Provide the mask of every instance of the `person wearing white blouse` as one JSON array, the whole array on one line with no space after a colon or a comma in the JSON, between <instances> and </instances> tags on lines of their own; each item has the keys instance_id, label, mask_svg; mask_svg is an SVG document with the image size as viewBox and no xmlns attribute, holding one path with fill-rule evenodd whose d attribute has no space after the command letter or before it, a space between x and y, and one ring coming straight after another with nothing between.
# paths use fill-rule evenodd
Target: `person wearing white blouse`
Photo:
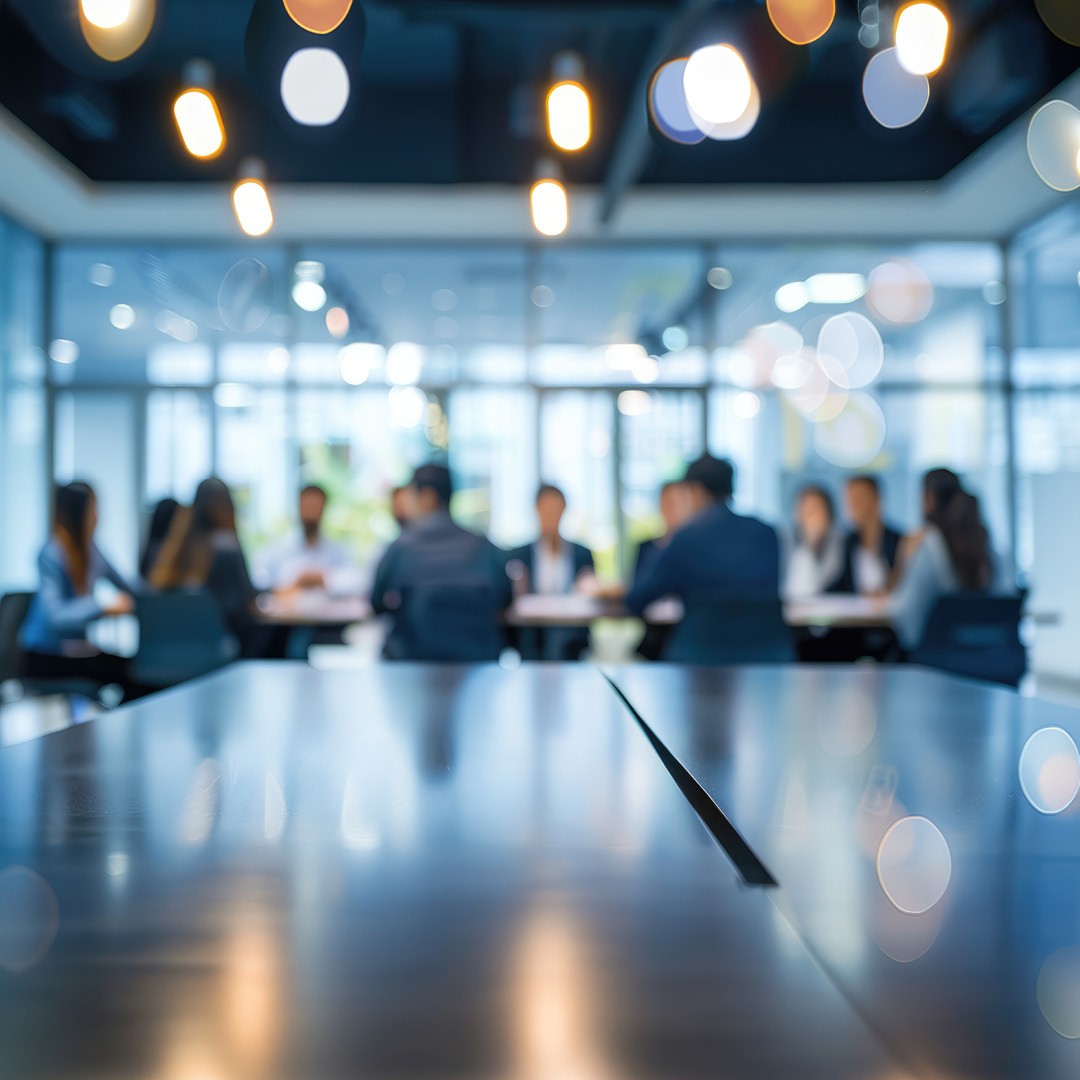
<instances>
[{"instance_id":1,"label":"person wearing white blouse","mask_svg":"<svg viewBox=\"0 0 1080 1080\"><path fill-rule=\"evenodd\" d=\"M843 572L845 557L844 537L836 522L832 497L825 488L809 484L798 493L795 512L796 526L795 532L796 544L790 556L785 576L783 595L789 601L811 598L825 593Z\"/></svg>"}]
</instances>

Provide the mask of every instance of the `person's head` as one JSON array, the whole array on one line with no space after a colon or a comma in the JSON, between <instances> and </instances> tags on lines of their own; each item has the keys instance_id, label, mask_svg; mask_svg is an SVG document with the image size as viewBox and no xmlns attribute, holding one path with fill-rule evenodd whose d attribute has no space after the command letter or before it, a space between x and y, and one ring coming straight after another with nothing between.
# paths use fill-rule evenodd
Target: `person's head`
<instances>
[{"instance_id":1,"label":"person's head","mask_svg":"<svg viewBox=\"0 0 1080 1080\"><path fill-rule=\"evenodd\" d=\"M542 484L538 491L536 502L537 515L539 520L541 536L546 539L552 539L558 536L560 523L566 508L566 500L564 494L558 487L548 484Z\"/></svg>"},{"instance_id":2,"label":"person's head","mask_svg":"<svg viewBox=\"0 0 1080 1080\"><path fill-rule=\"evenodd\" d=\"M391 513L400 529L404 529L413 515L412 498L412 492L410 486L398 486L393 489L391 495Z\"/></svg>"},{"instance_id":3,"label":"person's head","mask_svg":"<svg viewBox=\"0 0 1080 1080\"><path fill-rule=\"evenodd\" d=\"M98 518L96 495L90 485L82 482L74 482L55 488L53 510L54 534L67 555L69 575L77 593L82 594L88 590L89 554Z\"/></svg>"},{"instance_id":4,"label":"person's head","mask_svg":"<svg viewBox=\"0 0 1080 1080\"><path fill-rule=\"evenodd\" d=\"M877 527L881 521L880 488L878 480L869 474L852 477L848 482L845 489L847 510L849 517L856 530L860 532Z\"/></svg>"},{"instance_id":5,"label":"person's head","mask_svg":"<svg viewBox=\"0 0 1080 1080\"><path fill-rule=\"evenodd\" d=\"M299 498L299 517L305 536L309 540L317 539L327 502L327 494L323 488L315 484L308 484L301 490Z\"/></svg>"},{"instance_id":6,"label":"person's head","mask_svg":"<svg viewBox=\"0 0 1080 1080\"><path fill-rule=\"evenodd\" d=\"M795 511L797 533L801 541L811 546L816 546L827 536L833 526L835 514L832 496L826 489L818 485L807 485L801 489L797 497Z\"/></svg>"},{"instance_id":7,"label":"person's head","mask_svg":"<svg viewBox=\"0 0 1080 1080\"><path fill-rule=\"evenodd\" d=\"M684 484L689 495L692 509L695 513L709 505L717 503L727 503L733 495L734 479L734 468L730 461L715 458L706 453L687 468Z\"/></svg>"},{"instance_id":8,"label":"person's head","mask_svg":"<svg viewBox=\"0 0 1080 1080\"><path fill-rule=\"evenodd\" d=\"M199 533L210 533L222 531L236 533L235 509L231 493L228 487L221 479L209 478L200 483L196 491L191 510L191 529Z\"/></svg>"},{"instance_id":9,"label":"person's head","mask_svg":"<svg viewBox=\"0 0 1080 1080\"><path fill-rule=\"evenodd\" d=\"M662 486L659 499L659 510L664 520L667 533L674 533L685 523L691 513L689 492L684 482L669 482Z\"/></svg>"},{"instance_id":10,"label":"person's head","mask_svg":"<svg viewBox=\"0 0 1080 1080\"><path fill-rule=\"evenodd\" d=\"M161 500L156 504L152 512L147 537L148 542L161 542L167 534L175 514L180 505L176 499L169 497Z\"/></svg>"},{"instance_id":11,"label":"person's head","mask_svg":"<svg viewBox=\"0 0 1080 1080\"><path fill-rule=\"evenodd\" d=\"M452 484L450 472L445 466L430 464L419 467L415 472L411 485L414 516L423 518L434 512L448 512L452 495Z\"/></svg>"},{"instance_id":12,"label":"person's head","mask_svg":"<svg viewBox=\"0 0 1080 1080\"><path fill-rule=\"evenodd\" d=\"M935 517L945 512L951 500L963 490L962 484L957 474L947 468L935 468L925 474L923 482L923 511L925 519L929 522L934 522Z\"/></svg>"},{"instance_id":13,"label":"person's head","mask_svg":"<svg viewBox=\"0 0 1080 1080\"><path fill-rule=\"evenodd\" d=\"M943 510L936 514L935 523L944 537L952 565L962 590L981 590L989 587L993 577L993 565L988 532L982 520L977 497L962 490L952 496Z\"/></svg>"}]
</instances>

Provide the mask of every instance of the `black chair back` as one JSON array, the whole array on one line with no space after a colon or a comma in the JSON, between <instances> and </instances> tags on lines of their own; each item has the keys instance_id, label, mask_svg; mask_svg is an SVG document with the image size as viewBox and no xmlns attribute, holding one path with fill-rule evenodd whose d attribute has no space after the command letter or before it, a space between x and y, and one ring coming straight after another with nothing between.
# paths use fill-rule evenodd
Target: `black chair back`
<instances>
[{"instance_id":1,"label":"black chair back","mask_svg":"<svg viewBox=\"0 0 1080 1080\"><path fill-rule=\"evenodd\" d=\"M1026 652L1019 635L1023 599L1019 596L1006 597L971 594L957 594L941 598L930 614L922 641L909 655L909 661L960 675L1017 687L1027 668Z\"/></svg>"},{"instance_id":2,"label":"black chair back","mask_svg":"<svg viewBox=\"0 0 1080 1080\"><path fill-rule=\"evenodd\" d=\"M796 659L792 632L784 621L782 605L778 598L741 600L701 594L684 598L685 616L674 630L663 655L664 660L676 663L706 665L787 663Z\"/></svg>"},{"instance_id":3,"label":"black chair back","mask_svg":"<svg viewBox=\"0 0 1080 1080\"><path fill-rule=\"evenodd\" d=\"M28 614L33 598L33 593L9 593L0 597L0 683L21 677L21 652L18 642L19 631Z\"/></svg>"},{"instance_id":4,"label":"black chair back","mask_svg":"<svg viewBox=\"0 0 1080 1080\"><path fill-rule=\"evenodd\" d=\"M229 634L217 603L211 595L202 591L176 591L143 594L136 598L136 613L139 624L139 647L131 665L131 680L148 687L161 688L173 686L219 669L236 658L239 650L236 640Z\"/></svg>"},{"instance_id":5,"label":"black chair back","mask_svg":"<svg viewBox=\"0 0 1080 1080\"><path fill-rule=\"evenodd\" d=\"M505 643L500 621L501 607L495 592L490 586L482 584L432 584L402 589L400 608L397 613L397 636L401 647L392 659L432 662L496 662Z\"/></svg>"}]
</instances>

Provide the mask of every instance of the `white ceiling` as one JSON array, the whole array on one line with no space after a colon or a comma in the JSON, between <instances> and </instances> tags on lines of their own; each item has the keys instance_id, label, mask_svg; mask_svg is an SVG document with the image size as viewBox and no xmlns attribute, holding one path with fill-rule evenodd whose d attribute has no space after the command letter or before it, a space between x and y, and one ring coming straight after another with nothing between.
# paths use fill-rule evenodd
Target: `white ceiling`
<instances>
[{"instance_id":1,"label":"white ceiling","mask_svg":"<svg viewBox=\"0 0 1080 1080\"><path fill-rule=\"evenodd\" d=\"M601 195L597 189L571 189L570 239L647 240L741 240L979 238L1004 239L1069 198L1047 188L1036 176L1026 156L1026 115L938 183L841 186L677 187L637 189L626 196L612 225L604 229L597 220ZM0 209L44 237L54 239L237 240L240 236L225 185L93 184L6 111L0 107ZM505 186L377 187L332 185L282 186L270 188L275 214L274 240L537 240L530 223L526 191ZM1052 94L1080 105L1080 76L1073 76Z\"/></svg>"}]
</instances>

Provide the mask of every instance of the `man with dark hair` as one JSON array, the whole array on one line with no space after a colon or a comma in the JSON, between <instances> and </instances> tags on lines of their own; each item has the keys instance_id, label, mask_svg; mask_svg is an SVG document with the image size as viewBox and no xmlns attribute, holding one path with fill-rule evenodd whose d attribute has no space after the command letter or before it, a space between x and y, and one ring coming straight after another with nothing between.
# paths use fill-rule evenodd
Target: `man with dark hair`
<instances>
[{"instance_id":1,"label":"man with dark hair","mask_svg":"<svg viewBox=\"0 0 1080 1080\"><path fill-rule=\"evenodd\" d=\"M410 486L412 511L408 529L387 549L376 571L371 600L375 613L392 615L394 622L383 649L385 659L412 660L497 660L502 641L497 615L512 603L511 586L506 571L506 555L483 537L457 526L450 516L452 485L448 468L432 464L417 468Z\"/></svg>"},{"instance_id":2,"label":"man with dark hair","mask_svg":"<svg viewBox=\"0 0 1080 1080\"><path fill-rule=\"evenodd\" d=\"M857 475L848 480L845 489L846 510L853 527L845 542L843 571L828 591L869 595L879 595L887 591L897 561L902 539L900 532L885 523L882 516L880 485L876 477L869 475Z\"/></svg>"},{"instance_id":3,"label":"man with dark hair","mask_svg":"<svg viewBox=\"0 0 1080 1080\"><path fill-rule=\"evenodd\" d=\"M254 577L256 584L263 589L288 590L298 588L319 588L338 593L357 592L360 587L360 579L350 554L345 547L327 539L321 529L329 496L324 488L314 483L303 486L299 496L299 514L300 530L280 543L274 545L256 561Z\"/></svg>"},{"instance_id":4,"label":"man with dark hair","mask_svg":"<svg viewBox=\"0 0 1080 1080\"><path fill-rule=\"evenodd\" d=\"M562 539L560 527L567 503L563 491L551 484L542 484L537 492L536 509L541 533L537 540L512 552L509 559L521 592L545 595L565 595L572 592L582 576L593 573L594 563L591 551L582 545ZM558 660L576 660L588 646L588 631L552 629L541 635L522 634L522 648L527 658Z\"/></svg>"},{"instance_id":5,"label":"man with dark hair","mask_svg":"<svg viewBox=\"0 0 1080 1080\"><path fill-rule=\"evenodd\" d=\"M779 601L779 545L776 530L759 520L735 514L728 506L733 492L734 469L730 462L706 455L689 465L684 480L695 515L674 535L667 547L656 556L626 597L627 607L637 615L656 599L672 596L682 599L689 615L693 608L709 608L723 603ZM675 632L667 651L668 659L689 660L699 644L691 639L695 631L689 618Z\"/></svg>"}]
</instances>

